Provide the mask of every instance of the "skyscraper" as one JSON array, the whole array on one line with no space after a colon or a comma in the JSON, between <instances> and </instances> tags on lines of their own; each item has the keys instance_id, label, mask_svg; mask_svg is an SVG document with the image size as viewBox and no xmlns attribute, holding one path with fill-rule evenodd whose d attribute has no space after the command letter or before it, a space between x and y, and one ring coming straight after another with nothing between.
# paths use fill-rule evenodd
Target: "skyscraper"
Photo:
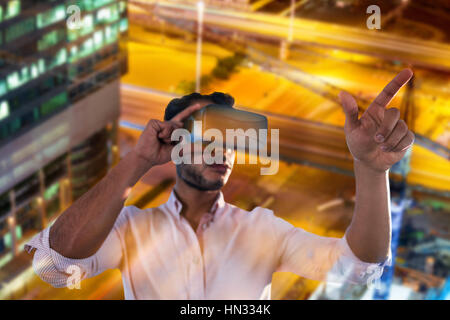
<instances>
[{"instance_id":1,"label":"skyscraper","mask_svg":"<svg viewBox=\"0 0 450 320\"><path fill-rule=\"evenodd\" d=\"M119 78L127 69L127 56L125 42L128 26L126 1L112 0L0 0L0 268L20 252L25 241L45 227L74 200L80 196L104 176L117 155L116 136L117 121L120 109Z\"/></svg>"}]
</instances>

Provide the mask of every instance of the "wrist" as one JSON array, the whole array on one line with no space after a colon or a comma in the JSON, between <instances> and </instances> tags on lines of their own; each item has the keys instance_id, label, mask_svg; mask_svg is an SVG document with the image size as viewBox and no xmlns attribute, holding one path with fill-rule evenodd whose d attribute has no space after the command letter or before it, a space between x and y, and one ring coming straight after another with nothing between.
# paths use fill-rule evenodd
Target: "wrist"
<instances>
[{"instance_id":1,"label":"wrist","mask_svg":"<svg viewBox=\"0 0 450 320\"><path fill-rule=\"evenodd\" d=\"M133 167L137 169L138 172L142 172L142 174L143 174L149 170L150 168L154 166L153 162L150 160L141 155L137 150L133 149L132 149L127 156L129 156L133 164Z\"/></svg>"},{"instance_id":2,"label":"wrist","mask_svg":"<svg viewBox=\"0 0 450 320\"><path fill-rule=\"evenodd\" d=\"M389 170L389 169L374 168L374 167L369 164L366 163L356 159L354 159L354 166L355 174L362 173L369 174L373 176L377 176L384 177L388 174Z\"/></svg>"}]
</instances>

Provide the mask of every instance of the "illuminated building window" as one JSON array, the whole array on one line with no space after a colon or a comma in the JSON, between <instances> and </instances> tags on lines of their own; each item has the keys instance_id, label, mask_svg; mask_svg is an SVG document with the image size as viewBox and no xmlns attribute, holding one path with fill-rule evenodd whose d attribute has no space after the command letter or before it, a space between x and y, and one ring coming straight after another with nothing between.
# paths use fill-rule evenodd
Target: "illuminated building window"
<instances>
[{"instance_id":1,"label":"illuminated building window","mask_svg":"<svg viewBox=\"0 0 450 320\"><path fill-rule=\"evenodd\" d=\"M12 244L12 241L10 232L8 232L4 237L4 243L7 248L11 248ZM16 239L19 240L22 236L22 230L20 226L18 224L15 229L16 229Z\"/></svg>"},{"instance_id":2,"label":"illuminated building window","mask_svg":"<svg viewBox=\"0 0 450 320\"><path fill-rule=\"evenodd\" d=\"M88 14L84 16L82 24L82 28L78 29L69 29L68 32L68 39L69 41L73 41L77 39L78 37L86 35L90 33L94 30L94 22L92 14Z\"/></svg>"},{"instance_id":3,"label":"illuminated building window","mask_svg":"<svg viewBox=\"0 0 450 320\"><path fill-rule=\"evenodd\" d=\"M34 30L35 26L35 22L33 17L26 19L19 22L13 25L6 29L5 34L5 42L7 43L20 37L23 35L28 33Z\"/></svg>"},{"instance_id":4,"label":"illuminated building window","mask_svg":"<svg viewBox=\"0 0 450 320\"><path fill-rule=\"evenodd\" d=\"M94 0L83 0L82 2L82 6L84 10L93 10L95 8L94 4Z\"/></svg>"},{"instance_id":5,"label":"illuminated building window","mask_svg":"<svg viewBox=\"0 0 450 320\"><path fill-rule=\"evenodd\" d=\"M42 28L62 20L66 18L65 5L61 5L54 8L43 13L39 13L37 16L37 26L38 28Z\"/></svg>"},{"instance_id":6,"label":"illuminated building window","mask_svg":"<svg viewBox=\"0 0 450 320\"><path fill-rule=\"evenodd\" d=\"M0 96L1 96L7 93L8 89L7 88L6 82L4 80L0 80Z\"/></svg>"},{"instance_id":7,"label":"illuminated building window","mask_svg":"<svg viewBox=\"0 0 450 320\"><path fill-rule=\"evenodd\" d=\"M105 29L105 39L108 43L109 40L112 36L112 28L111 26L107 26Z\"/></svg>"},{"instance_id":8,"label":"illuminated building window","mask_svg":"<svg viewBox=\"0 0 450 320\"><path fill-rule=\"evenodd\" d=\"M83 28L81 28L81 35L84 35L89 33L93 30L94 24L94 20L92 14L87 14L83 19Z\"/></svg>"},{"instance_id":9,"label":"illuminated building window","mask_svg":"<svg viewBox=\"0 0 450 320\"><path fill-rule=\"evenodd\" d=\"M39 76L39 73L37 63L33 63L31 66L31 78L33 78L33 79Z\"/></svg>"},{"instance_id":10,"label":"illuminated building window","mask_svg":"<svg viewBox=\"0 0 450 320\"><path fill-rule=\"evenodd\" d=\"M80 52L80 56L84 57L90 54L94 51L93 44L93 40L94 39L90 38L83 43L82 47L82 51Z\"/></svg>"},{"instance_id":11,"label":"illuminated building window","mask_svg":"<svg viewBox=\"0 0 450 320\"><path fill-rule=\"evenodd\" d=\"M72 48L71 46L69 58L69 62L73 62L76 61L76 60L78 56L78 48L77 46L73 46Z\"/></svg>"},{"instance_id":12,"label":"illuminated building window","mask_svg":"<svg viewBox=\"0 0 450 320\"><path fill-rule=\"evenodd\" d=\"M107 43L114 42L116 39L117 41L118 33L118 26L119 25L115 24L111 26L107 26L105 30L105 39Z\"/></svg>"},{"instance_id":13,"label":"illuminated building window","mask_svg":"<svg viewBox=\"0 0 450 320\"><path fill-rule=\"evenodd\" d=\"M121 18L120 25L120 32L124 32L124 31L128 30L128 19L126 18L122 19Z\"/></svg>"},{"instance_id":14,"label":"illuminated building window","mask_svg":"<svg viewBox=\"0 0 450 320\"><path fill-rule=\"evenodd\" d=\"M102 46L103 40L103 34L102 30L100 30L94 33L94 43L96 48L100 48Z\"/></svg>"},{"instance_id":15,"label":"illuminated building window","mask_svg":"<svg viewBox=\"0 0 450 320\"><path fill-rule=\"evenodd\" d=\"M45 63L44 58L43 60L42 58L38 60L38 69L39 73L44 73L45 71Z\"/></svg>"},{"instance_id":16,"label":"illuminated building window","mask_svg":"<svg viewBox=\"0 0 450 320\"><path fill-rule=\"evenodd\" d=\"M0 122L3 119L7 118L9 115L9 106L7 101L2 101L0 104Z\"/></svg>"},{"instance_id":17,"label":"illuminated building window","mask_svg":"<svg viewBox=\"0 0 450 320\"><path fill-rule=\"evenodd\" d=\"M98 10L97 14L96 21L97 24L110 23L119 19L119 12L118 7L117 5L113 5L111 6L105 7Z\"/></svg>"},{"instance_id":18,"label":"illuminated building window","mask_svg":"<svg viewBox=\"0 0 450 320\"><path fill-rule=\"evenodd\" d=\"M67 52L65 48L63 48L59 50L52 61L52 62L49 67L49 69L50 69L63 64L66 63L67 59Z\"/></svg>"},{"instance_id":19,"label":"illuminated building window","mask_svg":"<svg viewBox=\"0 0 450 320\"><path fill-rule=\"evenodd\" d=\"M22 84L20 81L18 72L15 72L7 76L7 81L9 90L13 90L20 86Z\"/></svg>"},{"instance_id":20,"label":"illuminated building window","mask_svg":"<svg viewBox=\"0 0 450 320\"><path fill-rule=\"evenodd\" d=\"M5 13L5 17L4 15L5 20L8 19L12 18L16 16L20 13L20 1L18 0L12 0L7 3Z\"/></svg>"},{"instance_id":21,"label":"illuminated building window","mask_svg":"<svg viewBox=\"0 0 450 320\"><path fill-rule=\"evenodd\" d=\"M8 90L13 90L21 86L30 80L30 76L29 69L28 67L24 67L20 70L20 74L18 71L14 72L7 76L7 82Z\"/></svg>"},{"instance_id":22,"label":"illuminated building window","mask_svg":"<svg viewBox=\"0 0 450 320\"><path fill-rule=\"evenodd\" d=\"M21 70L20 74L21 76L21 80L22 84L28 82L30 79L29 71L28 67L23 67Z\"/></svg>"},{"instance_id":23,"label":"illuminated building window","mask_svg":"<svg viewBox=\"0 0 450 320\"><path fill-rule=\"evenodd\" d=\"M62 39L61 34L62 36L62 34L61 30L54 30L44 35L38 42L38 49L39 51L44 50L59 43Z\"/></svg>"},{"instance_id":24,"label":"illuminated building window","mask_svg":"<svg viewBox=\"0 0 450 320\"><path fill-rule=\"evenodd\" d=\"M111 17L111 7L106 7L99 10L98 10L97 14L97 18L98 22L104 21L108 21Z\"/></svg>"},{"instance_id":25,"label":"illuminated building window","mask_svg":"<svg viewBox=\"0 0 450 320\"><path fill-rule=\"evenodd\" d=\"M114 1L115 0L95 0L95 4L95 8L98 8ZM93 2L94 2L94 1L90 0Z\"/></svg>"},{"instance_id":26,"label":"illuminated building window","mask_svg":"<svg viewBox=\"0 0 450 320\"><path fill-rule=\"evenodd\" d=\"M59 189L59 182L57 182L55 183L44 191L44 198L45 200L49 200L53 198L58 195Z\"/></svg>"},{"instance_id":27,"label":"illuminated building window","mask_svg":"<svg viewBox=\"0 0 450 320\"><path fill-rule=\"evenodd\" d=\"M123 13L124 12L126 8L126 4L125 1L120 1L119 4L119 9L120 13Z\"/></svg>"},{"instance_id":28,"label":"illuminated building window","mask_svg":"<svg viewBox=\"0 0 450 320\"><path fill-rule=\"evenodd\" d=\"M51 113L60 107L66 104L68 100L67 97L67 92L63 92L53 97L52 98L41 105L40 111L43 116Z\"/></svg>"}]
</instances>

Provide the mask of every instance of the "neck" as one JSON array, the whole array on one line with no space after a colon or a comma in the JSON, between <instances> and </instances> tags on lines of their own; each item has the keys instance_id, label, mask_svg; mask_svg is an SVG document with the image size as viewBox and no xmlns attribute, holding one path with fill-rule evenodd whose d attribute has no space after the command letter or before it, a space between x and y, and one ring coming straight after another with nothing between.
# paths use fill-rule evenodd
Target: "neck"
<instances>
[{"instance_id":1,"label":"neck","mask_svg":"<svg viewBox=\"0 0 450 320\"><path fill-rule=\"evenodd\" d=\"M220 190L208 191L201 191L194 188L188 185L181 179L177 179L174 189L176 195L178 199L182 204L183 207L180 213L183 216L192 224L195 230L199 222L202 215L210 210L219 195Z\"/></svg>"}]
</instances>

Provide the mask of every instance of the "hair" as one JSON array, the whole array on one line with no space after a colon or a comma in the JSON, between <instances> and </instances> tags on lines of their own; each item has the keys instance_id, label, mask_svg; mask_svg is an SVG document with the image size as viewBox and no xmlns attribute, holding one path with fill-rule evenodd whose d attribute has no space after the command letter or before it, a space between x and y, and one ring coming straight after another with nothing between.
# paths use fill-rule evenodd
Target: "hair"
<instances>
[{"instance_id":1,"label":"hair","mask_svg":"<svg viewBox=\"0 0 450 320\"><path fill-rule=\"evenodd\" d=\"M191 105L194 101L203 100L209 100L216 104L226 105L232 108L234 104L234 99L231 95L220 92L215 92L211 94L207 95L203 95L199 93L195 92L179 98L172 99L167 106L165 110L164 120L167 121L171 119L176 115Z\"/></svg>"}]
</instances>

